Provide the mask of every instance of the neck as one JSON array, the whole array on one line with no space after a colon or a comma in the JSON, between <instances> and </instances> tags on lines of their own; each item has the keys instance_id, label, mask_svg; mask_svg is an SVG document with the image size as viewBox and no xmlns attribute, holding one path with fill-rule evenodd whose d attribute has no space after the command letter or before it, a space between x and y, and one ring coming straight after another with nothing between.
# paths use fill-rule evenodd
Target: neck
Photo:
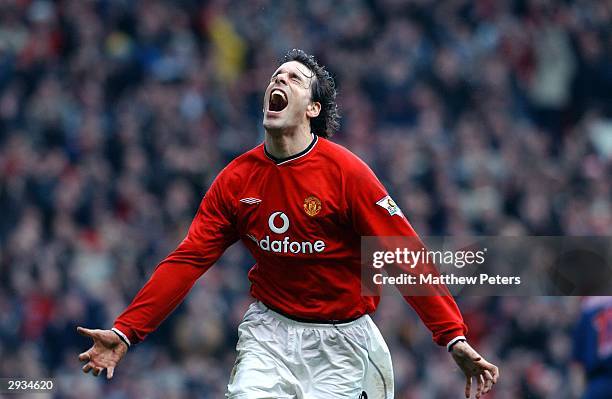
<instances>
[{"instance_id":1,"label":"neck","mask_svg":"<svg viewBox=\"0 0 612 399\"><path fill-rule=\"evenodd\" d=\"M309 130L309 126L299 129L295 129L289 132L271 132L266 130L264 141L266 151L274 157L280 159L287 158L299 153L307 148L312 141L312 135Z\"/></svg>"}]
</instances>

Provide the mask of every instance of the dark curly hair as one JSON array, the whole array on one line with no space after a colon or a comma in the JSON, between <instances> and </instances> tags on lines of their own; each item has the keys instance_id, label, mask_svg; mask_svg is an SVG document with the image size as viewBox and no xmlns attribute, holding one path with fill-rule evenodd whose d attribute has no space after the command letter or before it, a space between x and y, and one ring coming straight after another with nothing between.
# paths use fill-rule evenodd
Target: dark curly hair
<instances>
[{"instance_id":1,"label":"dark curly hair","mask_svg":"<svg viewBox=\"0 0 612 399\"><path fill-rule=\"evenodd\" d=\"M321 103L321 109L318 116L310 120L311 131L316 135L327 138L332 136L338 129L340 125L339 121L340 117L336 100L337 93L334 80L324 66L319 65L314 56L308 54L300 49L292 49L285 54L281 64L287 62L296 61L304 65L314 73L315 77L312 81L311 90L311 97L312 101Z\"/></svg>"}]
</instances>

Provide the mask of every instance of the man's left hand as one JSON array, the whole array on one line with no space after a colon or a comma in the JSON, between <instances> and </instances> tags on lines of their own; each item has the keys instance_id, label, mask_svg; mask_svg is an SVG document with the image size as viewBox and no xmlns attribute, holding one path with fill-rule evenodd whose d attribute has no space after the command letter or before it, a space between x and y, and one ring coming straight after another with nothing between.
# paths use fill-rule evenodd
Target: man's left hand
<instances>
[{"instance_id":1,"label":"man's left hand","mask_svg":"<svg viewBox=\"0 0 612 399\"><path fill-rule=\"evenodd\" d=\"M477 399L491 390L493 385L498 382L499 374L499 368L493 364L488 362L465 341L454 343L451 353L454 360L466 376L465 397L470 399L472 383L472 379L475 379L477 384L476 395Z\"/></svg>"}]
</instances>

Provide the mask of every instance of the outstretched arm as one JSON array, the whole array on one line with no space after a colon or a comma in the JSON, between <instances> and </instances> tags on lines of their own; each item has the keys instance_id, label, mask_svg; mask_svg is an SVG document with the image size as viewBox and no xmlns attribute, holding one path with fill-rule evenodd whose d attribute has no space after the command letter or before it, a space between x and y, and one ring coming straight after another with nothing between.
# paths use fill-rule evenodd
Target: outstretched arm
<instances>
[{"instance_id":1,"label":"outstretched arm","mask_svg":"<svg viewBox=\"0 0 612 399\"><path fill-rule=\"evenodd\" d=\"M117 363L121 360L130 345L140 342L151 332L155 330L161 323L182 301L200 276L213 265L226 249L239 238L234 226L233 215L231 208L231 200L222 193L227 192L222 172L217 178L203 199L186 237L168 257L158 265L151 277L124 312L116 319L112 330L91 330L79 327L78 332L92 338L94 342L90 349L79 356L79 360L87 362L83 369L86 373L93 369L93 374L97 376L103 369L107 369L107 377L111 379Z\"/></svg>"},{"instance_id":2,"label":"outstretched arm","mask_svg":"<svg viewBox=\"0 0 612 399\"><path fill-rule=\"evenodd\" d=\"M488 392L499 377L499 371L496 366L488 362L471 347L465 340L467 329L455 300L444 284L428 285L421 284L416 287L409 287L413 292L401 290L405 299L415 310L428 329L432 332L433 340L438 344L447 347L454 359L466 376L466 398L470 396L472 377L477 380L476 398ZM411 250L419 251L425 248L410 224L399 208L393 201L371 170L364 164L357 164L352 173L347 174L345 186L350 215L356 231L362 236L377 236L382 247L393 247L393 243L409 244ZM423 262L417 266L420 273L438 273L434 265ZM390 274L415 272L404 264L387 269ZM395 237L410 238L398 241Z\"/></svg>"}]
</instances>

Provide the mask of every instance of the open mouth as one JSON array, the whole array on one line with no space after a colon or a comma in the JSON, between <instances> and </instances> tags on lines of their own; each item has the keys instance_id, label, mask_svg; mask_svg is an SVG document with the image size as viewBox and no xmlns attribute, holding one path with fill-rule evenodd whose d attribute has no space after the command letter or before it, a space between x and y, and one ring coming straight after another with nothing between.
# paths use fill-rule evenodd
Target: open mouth
<instances>
[{"instance_id":1,"label":"open mouth","mask_svg":"<svg viewBox=\"0 0 612 399\"><path fill-rule=\"evenodd\" d=\"M269 105L268 110L275 112L279 112L285 109L288 105L288 101L285 93L278 89L274 89L270 94Z\"/></svg>"}]
</instances>

